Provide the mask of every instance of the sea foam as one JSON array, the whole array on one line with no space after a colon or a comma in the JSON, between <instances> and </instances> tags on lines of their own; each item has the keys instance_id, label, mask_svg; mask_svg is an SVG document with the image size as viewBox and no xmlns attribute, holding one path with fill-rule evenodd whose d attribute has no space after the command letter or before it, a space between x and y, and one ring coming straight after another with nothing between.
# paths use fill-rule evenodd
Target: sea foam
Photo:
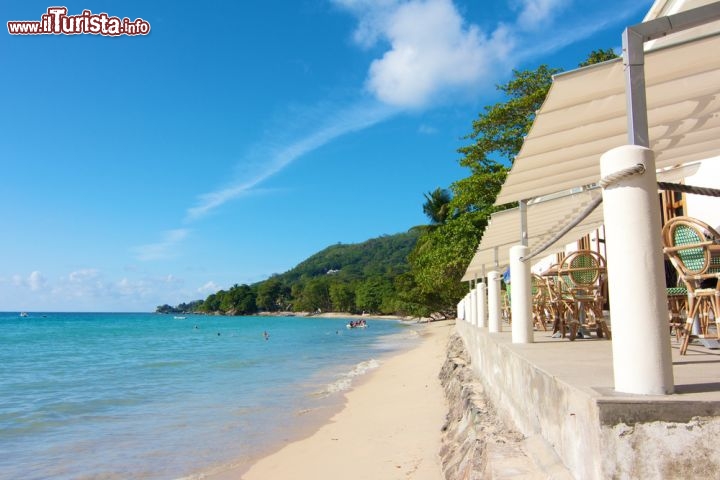
<instances>
[{"instance_id":1,"label":"sea foam","mask_svg":"<svg viewBox=\"0 0 720 480\"><path fill-rule=\"evenodd\" d=\"M358 363L350 371L343 374L335 381L327 385L319 394L321 396L327 396L336 393L348 390L352 385L353 379L379 367L380 363L376 359L372 359Z\"/></svg>"}]
</instances>

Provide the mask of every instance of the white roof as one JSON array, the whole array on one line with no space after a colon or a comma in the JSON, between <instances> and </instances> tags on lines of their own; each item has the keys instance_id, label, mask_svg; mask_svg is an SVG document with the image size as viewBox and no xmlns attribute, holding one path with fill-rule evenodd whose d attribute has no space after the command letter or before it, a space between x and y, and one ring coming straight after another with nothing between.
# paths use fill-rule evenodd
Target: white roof
<instances>
[{"instance_id":1,"label":"white roof","mask_svg":"<svg viewBox=\"0 0 720 480\"><path fill-rule=\"evenodd\" d=\"M496 200L497 206L596 183L600 175L600 156L610 149L628 144L624 70L621 58L556 76L545 100ZM656 154L656 164L658 168L680 165L720 154L720 53L720 36L716 35L686 42L645 53L645 69L650 145Z\"/></svg>"}]
</instances>

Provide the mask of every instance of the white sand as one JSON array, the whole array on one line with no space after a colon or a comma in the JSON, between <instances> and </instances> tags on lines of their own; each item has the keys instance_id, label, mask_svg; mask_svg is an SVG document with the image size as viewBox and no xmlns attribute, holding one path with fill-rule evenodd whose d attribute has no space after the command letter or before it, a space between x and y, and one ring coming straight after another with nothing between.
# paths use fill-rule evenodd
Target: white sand
<instances>
[{"instance_id":1,"label":"white sand","mask_svg":"<svg viewBox=\"0 0 720 480\"><path fill-rule=\"evenodd\" d=\"M394 479L437 480L442 478L439 457L441 430L447 411L446 401L438 377L445 355L445 349L453 322L444 321L427 324L424 328L422 341L418 347L383 361L380 367L346 394L347 402L342 410L310 437L290 444L253 465L241 478L245 480L325 480L390 480ZM225 472L222 479L239 478L240 473Z\"/></svg>"}]
</instances>

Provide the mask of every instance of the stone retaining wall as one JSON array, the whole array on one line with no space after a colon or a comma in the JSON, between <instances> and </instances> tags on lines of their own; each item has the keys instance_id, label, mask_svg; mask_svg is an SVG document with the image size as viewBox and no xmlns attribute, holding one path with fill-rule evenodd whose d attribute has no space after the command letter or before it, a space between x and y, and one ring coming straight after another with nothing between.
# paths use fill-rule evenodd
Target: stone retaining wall
<instances>
[{"instance_id":1,"label":"stone retaining wall","mask_svg":"<svg viewBox=\"0 0 720 480\"><path fill-rule=\"evenodd\" d=\"M533 439L528 439L504 423L497 415L495 409L485 396L482 384L476 381L469 365L470 361L461 338L455 334L450 339L447 358L441 370L440 378L448 399L449 409L446 422L443 428L443 441L440 455L445 480L507 479L512 478L534 479L551 478L570 478L564 474L556 475L548 474L547 468L538 462L527 447L534 444ZM551 452L548 458L554 458ZM542 449L542 444L536 447Z\"/></svg>"}]
</instances>

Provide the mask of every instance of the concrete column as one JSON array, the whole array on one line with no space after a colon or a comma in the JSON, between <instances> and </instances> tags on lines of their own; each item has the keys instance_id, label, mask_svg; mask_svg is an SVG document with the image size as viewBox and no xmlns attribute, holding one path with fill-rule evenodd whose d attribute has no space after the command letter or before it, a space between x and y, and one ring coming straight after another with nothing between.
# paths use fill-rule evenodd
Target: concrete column
<instances>
[{"instance_id":1,"label":"concrete column","mask_svg":"<svg viewBox=\"0 0 720 480\"><path fill-rule=\"evenodd\" d=\"M500 280L500 274L496 271L490 271L488 274L488 310L489 332L494 333L501 332L501 303Z\"/></svg>"},{"instance_id":2,"label":"concrete column","mask_svg":"<svg viewBox=\"0 0 720 480\"><path fill-rule=\"evenodd\" d=\"M484 328L488 328L487 311L487 290L485 282L481 281L478 285L477 289L478 295L478 326Z\"/></svg>"},{"instance_id":3,"label":"concrete column","mask_svg":"<svg viewBox=\"0 0 720 480\"><path fill-rule=\"evenodd\" d=\"M529 262L524 262L520 259L529 253L530 249L526 246L518 245L510 248L510 276L511 280L512 342L515 343L534 343L532 315L532 296L531 285L530 266Z\"/></svg>"},{"instance_id":4,"label":"concrete column","mask_svg":"<svg viewBox=\"0 0 720 480\"><path fill-rule=\"evenodd\" d=\"M646 147L627 145L610 150L601 157L601 178L641 163L645 166L645 173L626 177L604 189L603 199L608 267L608 284L611 307L613 365L616 392L652 395L673 393L674 389L663 261L660 236L661 230L654 152Z\"/></svg>"},{"instance_id":5,"label":"concrete column","mask_svg":"<svg viewBox=\"0 0 720 480\"><path fill-rule=\"evenodd\" d=\"M477 324L477 305L476 301L477 297L477 293L476 289L472 289L469 294L469 300L470 316L469 323L474 326L478 325Z\"/></svg>"},{"instance_id":6,"label":"concrete column","mask_svg":"<svg viewBox=\"0 0 720 480\"><path fill-rule=\"evenodd\" d=\"M472 302L471 298L472 296L470 291L469 291L466 296L466 320L468 324L472 325Z\"/></svg>"}]
</instances>

